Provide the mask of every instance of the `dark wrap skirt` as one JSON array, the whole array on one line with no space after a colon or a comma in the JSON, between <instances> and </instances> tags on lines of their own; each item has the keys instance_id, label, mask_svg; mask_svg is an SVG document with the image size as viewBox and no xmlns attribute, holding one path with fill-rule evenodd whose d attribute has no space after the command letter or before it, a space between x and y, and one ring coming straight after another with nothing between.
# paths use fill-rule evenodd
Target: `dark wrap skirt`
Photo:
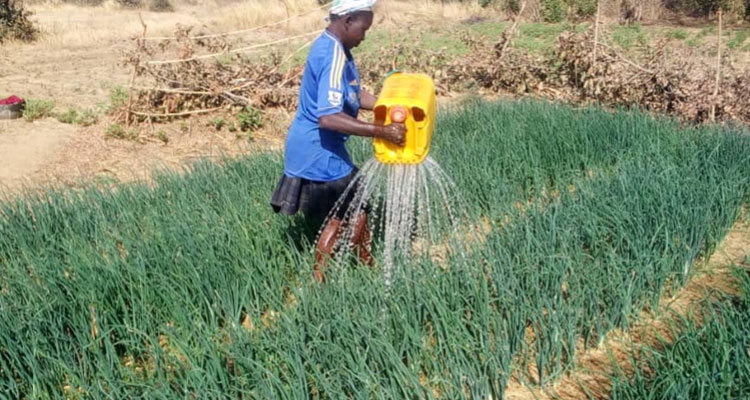
<instances>
[{"instance_id":1,"label":"dark wrap skirt","mask_svg":"<svg viewBox=\"0 0 750 400\"><path fill-rule=\"evenodd\" d=\"M358 170L355 168L350 174L338 180L325 182L313 181L302 178L292 178L283 174L271 198L271 205L274 212L289 215L294 215L300 210L306 217L319 218L324 218L328 215L351 182L355 179ZM344 214L356 191L352 189L337 213L337 218L343 218Z\"/></svg>"}]
</instances>

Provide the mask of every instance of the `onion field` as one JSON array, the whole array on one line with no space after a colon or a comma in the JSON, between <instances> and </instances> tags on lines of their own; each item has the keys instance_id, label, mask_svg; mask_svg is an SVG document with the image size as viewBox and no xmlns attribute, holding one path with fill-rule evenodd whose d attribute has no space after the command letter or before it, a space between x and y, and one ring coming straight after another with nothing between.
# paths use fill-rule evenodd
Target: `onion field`
<instances>
[{"instance_id":1,"label":"onion field","mask_svg":"<svg viewBox=\"0 0 750 400\"><path fill-rule=\"evenodd\" d=\"M611 398L615 400L634 400L723 399L741 399L750 398L750 327L750 276L747 271L738 269L740 292L737 296L726 296L713 304L703 324L697 324L693 321L679 321L674 328L677 333L676 338L672 343L664 343L657 348L649 348L634 377L619 376L614 382Z\"/></svg>"},{"instance_id":2,"label":"onion field","mask_svg":"<svg viewBox=\"0 0 750 400\"><path fill-rule=\"evenodd\" d=\"M153 185L130 184L111 189L54 189L22 196L0 204L0 398L101 398L418 399L501 398L511 376L529 385L548 385L575 366L575 356L583 348L597 346L609 330L627 327L641 310L654 307L663 294L680 288L691 276L699 259L711 254L750 198L750 131L707 126L695 127L633 111L612 112L531 101L490 103L470 101L440 115L431 155L454 180L477 227L487 225L466 256L439 263L422 260L399 268L386 298L381 269L342 263L333 266L323 286L312 279L312 240L317 227L272 213L268 201L283 167L280 153L255 155L218 164L202 162L181 173L165 172L156 175ZM368 143L352 139L351 150L360 163L373 154Z\"/></svg>"}]
</instances>

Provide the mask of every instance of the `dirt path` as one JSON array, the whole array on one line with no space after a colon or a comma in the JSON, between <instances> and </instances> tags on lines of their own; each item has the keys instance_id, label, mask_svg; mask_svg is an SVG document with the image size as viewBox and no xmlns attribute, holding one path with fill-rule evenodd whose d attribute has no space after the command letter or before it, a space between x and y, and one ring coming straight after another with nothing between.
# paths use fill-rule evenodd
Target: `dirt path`
<instances>
[{"instance_id":1,"label":"dirt path","mask_svg":"<svg viewBox=\"0 0 750 400\"><path fill-rule=\"evenodd\" d=\"M0 121L0 187L13 188L28 184L31 177L46 166L49 160L56 158L58 154L70 141L74 137L75 129L72 125L60 124L53 120L36 121L33 125L21 120Z\"/></svg>"},{"instance_id":2,"label":"dirt path","mask_svg":"<svg viewBox=\"0 0 750 400\"><path fill-rule=\"evenodd\" d=\"M127 84L127 70L117 65L123 50L127 48L127 42L119 42L102 48L40 48L40 46L17 46L0 57L0 63L3 67L0 77L3 83L0 89L0 95L16 94L24 98L53 99L59 108L73 107L90 108L107 103L110 89ZM38 56L41 50L46 54L42 57Z\"/></svg>"},{"instance_id":3,"label":"dirt path","mask_svg":"<svg viewBox=\"0 0 750 400\"><path fill-rule=\"evenodd\" d=\"M626 331L616 330L609 333L603 345L578 354L575 370L547 388L527 387L517 382L511 382L506 390L505 398L509 400L582 399L590 398L608 399L611 389L611 377L614 371L620 370L630 375L633 371L632 360L638 350L646 347L659 346L662 340L673 338L673 327L678 315L694 319L699 317L707 299L717 296L718 292L735 293L736 287L731 272L731 265L745 265L750 254L750 222L745 214L732 228L710 259L690 281L687 285L672 296L663 298L657 313L643 312L636 322Z\"/></svg>"},{"instance_id":4,"label":"dirt path","mask_svg":"<svg viewBox=\"0 0 750 400\"><path fill-rule=\"evenodd\" d=\"M0 192L5 191L8 196L26 187L37 187L53 184L72 186L100 180L123 182L150 179L152 171L165 168L178 169L199 159L207 159L242 155L260 151L278 150L283 147L283 126L288 124L289 115L279 115L274 119L277 123L255 133L250 137L225 130L215 131L206 119L191 119L186 125L177 122L160 126L168 141L165 143L147 135L137 141L107 138L102 132L106 129L107 121L102 121L96 125L87 128L61 123L54 119L48 118L30 123L20 120L0 121Z\"/></svg>"}]
</instances>

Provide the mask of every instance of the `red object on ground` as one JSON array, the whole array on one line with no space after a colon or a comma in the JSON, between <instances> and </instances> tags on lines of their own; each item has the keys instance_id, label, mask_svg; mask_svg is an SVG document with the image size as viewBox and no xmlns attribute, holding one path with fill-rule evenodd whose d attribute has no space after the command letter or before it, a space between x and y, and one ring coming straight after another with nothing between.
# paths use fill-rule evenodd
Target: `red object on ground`
<instances>
[{"instance_id":1,"label":"red object on ground","mask_svg":"<svg viewBox=\"0 0 750 400\"><path fill-rule=\"evenodd\" d=\"M24 101L24 100L14 95L4 99L0 99L0 105L11 105L21 103L25 102Z\"/></svg>"}]
</instances>

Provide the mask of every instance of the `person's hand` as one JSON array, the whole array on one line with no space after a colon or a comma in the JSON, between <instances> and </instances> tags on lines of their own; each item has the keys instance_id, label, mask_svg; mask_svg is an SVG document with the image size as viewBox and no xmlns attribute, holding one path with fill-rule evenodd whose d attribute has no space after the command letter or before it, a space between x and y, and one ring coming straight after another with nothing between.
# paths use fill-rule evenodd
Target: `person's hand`
<instances>
[{"instance_id":1,"label":"person's hand","mask_svg":"<svg viewBox=\"0 0 750 400\"><path fill-rule=\"evenodd\" d=\"M393 123L383 126L381 134L382 138L400 146L404 146L405 142L406 126L402 123Z\"/></svg>"}]
</instances>

